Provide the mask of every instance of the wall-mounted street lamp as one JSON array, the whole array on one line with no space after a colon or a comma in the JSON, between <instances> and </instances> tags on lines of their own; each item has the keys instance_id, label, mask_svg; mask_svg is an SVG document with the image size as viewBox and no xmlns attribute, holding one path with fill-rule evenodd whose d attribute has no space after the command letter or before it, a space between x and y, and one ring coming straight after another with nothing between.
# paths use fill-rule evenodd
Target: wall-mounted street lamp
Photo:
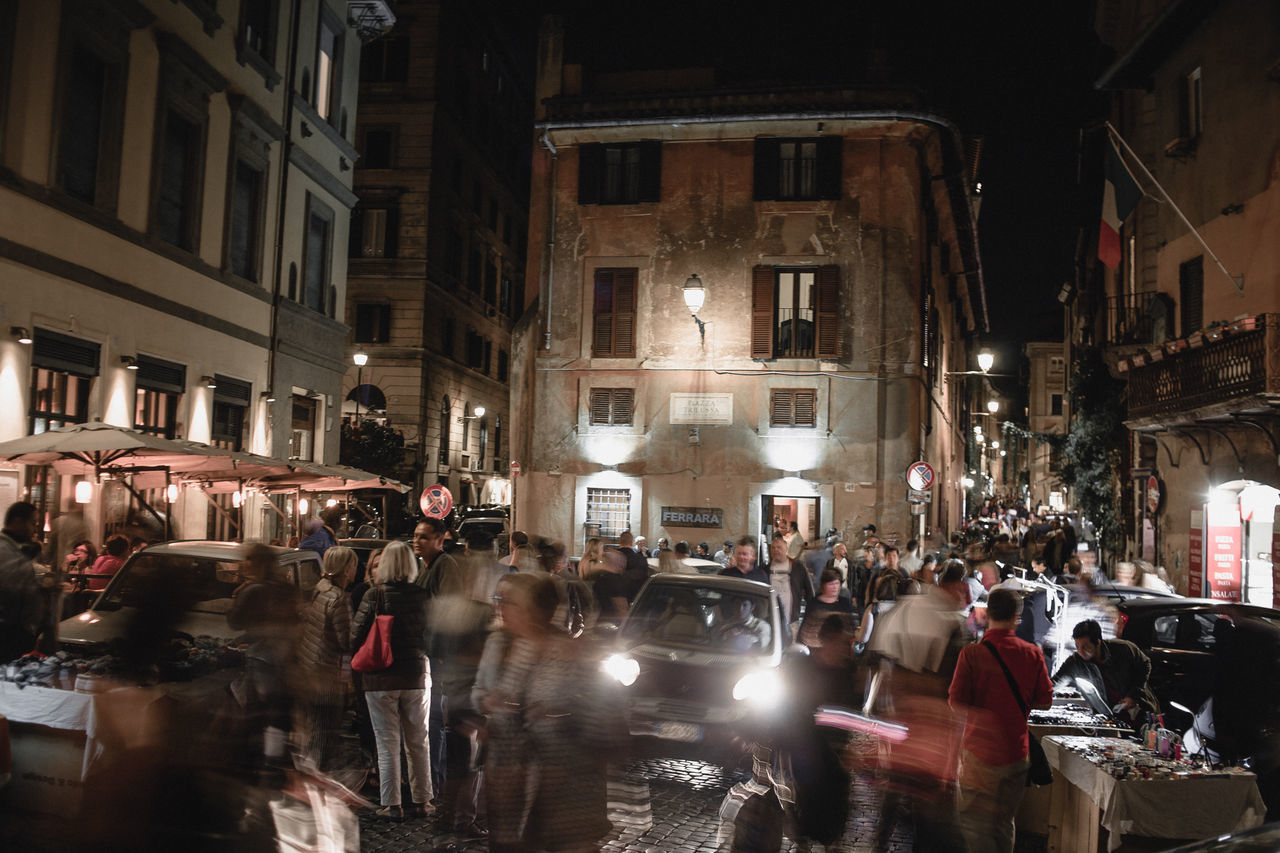
<instances>
[{"instance_id":1,"label":"wall-mounted street lamp","mask_svg":"<svg viewBox=\"0 0 1280 853\"><path fill-rule=\"evenodd\" d=\"M216 389L217 385L215 379L211 376L203 376L201 379L201 383L206 387L210 389Z\"/></svg>"},{"instance_id":2,"label":"wall-mounted street lamp","mask_svg":"<svg viewBox=\"0 0 1280 853\"><path fill-rule=\"evenodd\" d=\"M360 421L360 398L363 384L362 379L362 370L368 360L368 355L360 349L351 357L358 370L356 392L356 401L355 422L358 428Z\"/></svg>"},{"instance_id":3,"label":"wall-mounted street lamp","mask_svg":"<svg viewBox=\"0 0 1280 853\"><path fill-rule=\"evenodd\" d=\"M701 342L705 343L705 323L697 315L704 305L706 293L704 286L696 272L688 278L683 287L683 295L685 303L698 327Z\"/></svg>"},{"instance_id":4,"label":"wall-mounted street lamp","mask_svg":"<svg viewBox=\"0 0 1280 853\"><path fill-rule=\"evenodd\" d=\"M476 420L484 416L487 410L484 406L479 406L474 409L472 415L462 415L457 418L457 422L461 424L471 420Z\"/></svg>"},{"instance_id":5,"label":"wall-mounted street lamp","mask_svg":"<svg viewBox=\"0 0 1280 853\"><path fill-rule=\"evenodd\" d=\"M131 355L122 355L120 358L120 362L124 365L126 369L135 371L139 369L136 357Z\"/></svg>"},{"instance_id":6,"label":"wall-mounted street lamp","mask_svg":"<svg viewBox=\"0 0 1280 853\"><path fill-rule=\"evenodd\" d=\"M22 345L29 345L33 343L33 339L31 335L25 327L17 326L10 326L10 334L12 338Z\"/></svg>"},{"instance_id":7,"label":"wall-mounted street lamp","mask_svg":"<svg viewBox=\"0 0 1280 853\"><path fill-rule=\"evenodd\" d=\"M989 413L993 415L997 413L999 409L999 402L995 400L989 400L987 403L987 408Z\"/></svg>"},{"instance_id":8,"label":"wall-mounted street lamp","mask_svg":"<svg viewBox=\"0 0 1280 853\"><path fill-rule=\"evenodd\" d=\"M950 380L954 377L971 376L1006 376L1006 374L991 374L990 371L994 364L994 356L990 351L984 350L978 353L976 358L979 370L961 371L952 371L945 374L946 379Z\"/></svg>"}]
</instances>

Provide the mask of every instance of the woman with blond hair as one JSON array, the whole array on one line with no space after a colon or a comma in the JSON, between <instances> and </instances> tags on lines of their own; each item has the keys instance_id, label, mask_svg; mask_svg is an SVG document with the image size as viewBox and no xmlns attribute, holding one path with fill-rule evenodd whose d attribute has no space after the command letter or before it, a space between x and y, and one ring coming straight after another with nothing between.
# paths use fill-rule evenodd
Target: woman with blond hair
<instances>
[{"instance_id":1,"label":"woman with blond hair","mask_svg":"<svg viewBox=\"0 0 1280 853\"><path fill-rule=\"evenodd\" d=\"M299 693L302 703L304 743L303 752L321 770L330 770L346 703L348 680L343 667L343 655L351 649L350 615L345 590L354 576L358 561L355 551L344 546L333 546L326 551L323 561L323 574L303 612L303 622L298 651L299 674L301 678Z\"/></svg>"},{"instance_id":2,"label":"woman with blond hair","mask_svg":"<svg viewBox=\"0 0 1280 853\"><path fill-rule=\"evenodd\" d=\"M393 663L381 670L362 673L362 681L376 743L381 807L376 814L395 820L426 815L433 795L428 755L424 687L427 670L426 645L426 591L414 583L418 573L417 562L410 544L399 540L388 544L373 575L373 585L364 595L351 627L351 649L360 649L379 615L393 616L390 640ZM409 810L401 807L400 762L402 746L407 758L409 782L413 803Z\"/></svg>"},{"instance_id":3,"label":"woman with blond hair","mask_svg":"<svg viewBox=\"0 0 1280 853\"><path fill-rule=\"evenodd\" d=\"M585 580L591 580L596 574L609 568L605 560L604 545L601 539L593 537L587 540L582 557L579 562L579 576Z\"/></svg>"}]
</instances>

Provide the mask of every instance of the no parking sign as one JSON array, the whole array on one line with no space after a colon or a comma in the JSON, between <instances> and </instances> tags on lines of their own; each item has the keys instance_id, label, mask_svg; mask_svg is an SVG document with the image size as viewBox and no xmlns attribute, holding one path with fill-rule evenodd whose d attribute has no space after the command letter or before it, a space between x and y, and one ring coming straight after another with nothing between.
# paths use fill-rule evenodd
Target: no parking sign
<instances>
[{"instance_id":1,"label":"no parking sign","mask_svg":"<svg viewBox=\"0 0 1280 853\"><path fill-rule=\"evenodd\" d=\"M449 490L441 485L434 485L424 489L420 498L420 507L425 516L441 519L447 517L453 508L453 499Z\"/></svg>"}]
</instances>

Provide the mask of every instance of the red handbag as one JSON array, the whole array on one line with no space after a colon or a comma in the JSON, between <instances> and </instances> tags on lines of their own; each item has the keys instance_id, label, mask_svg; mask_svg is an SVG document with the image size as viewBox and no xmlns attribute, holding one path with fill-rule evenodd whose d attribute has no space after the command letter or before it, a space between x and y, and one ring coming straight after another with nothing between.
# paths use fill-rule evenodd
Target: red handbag
<instances>
[{"instance_id":1,"label":"red handbag","mask_svg":"<svg viewBox=\"0 0 1280 853\"><path fill-rule=\"evenodd\" d=\"M383 609L383 600L382 591L379 587L376 592L375 617L374 622L363 644L353 657L351 663L352 670L359 672L375 672L388 668L393 662L393 655L391 645L391 633L394 616L390 615L380 615L379 611Z\"/></svg>"}]
</instances>

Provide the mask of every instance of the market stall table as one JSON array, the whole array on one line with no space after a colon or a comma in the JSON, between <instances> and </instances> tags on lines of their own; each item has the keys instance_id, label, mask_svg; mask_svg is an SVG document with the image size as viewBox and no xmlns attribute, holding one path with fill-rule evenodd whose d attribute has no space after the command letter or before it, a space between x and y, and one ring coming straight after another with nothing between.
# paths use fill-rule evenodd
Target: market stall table
<instances>
[{"instance_id":1,"label":"market stall table","mask_svg":"<svg viewBox=\"0 0 1280 853\"><path fill-rule=\"evenodd\" d=\"M1053 735L1041 739L1045 754L1055 773L1049 827L1049 852L1071 853L1097 849L1101 829L1108 831L1108 851L1119 850L1125 835L1184 840L1195 840L1261 825L1266 811L1253 773L1237 768L1203 771L1189 762L1163 759L1137 742L1112 738Z\"/></svg>"}]
</instances>

